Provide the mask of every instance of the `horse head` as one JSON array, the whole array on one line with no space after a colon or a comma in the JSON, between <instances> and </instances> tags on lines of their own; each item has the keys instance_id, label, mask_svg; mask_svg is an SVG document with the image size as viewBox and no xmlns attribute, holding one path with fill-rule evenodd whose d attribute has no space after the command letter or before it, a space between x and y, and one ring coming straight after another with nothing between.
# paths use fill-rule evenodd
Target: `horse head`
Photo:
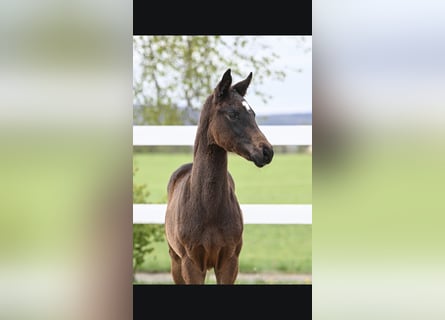
<instances>
[{"instance_id":1,"label":"horse head","mask_svg":"<svg viewBox=\"0 0 445 320\"><path fill-rule=\"evenodd\" d=\"M230 152L233 152L254 163L258 167L263 167L271 162L274 154L272 146L257 125L254 111L246 100L245 95L252 79L252 72L243 80L233 85L232 84L231 70L229 68L225 73L213 92L212 107L212 116L208 127L209 141Z\"/></svg>"}]
</instances>

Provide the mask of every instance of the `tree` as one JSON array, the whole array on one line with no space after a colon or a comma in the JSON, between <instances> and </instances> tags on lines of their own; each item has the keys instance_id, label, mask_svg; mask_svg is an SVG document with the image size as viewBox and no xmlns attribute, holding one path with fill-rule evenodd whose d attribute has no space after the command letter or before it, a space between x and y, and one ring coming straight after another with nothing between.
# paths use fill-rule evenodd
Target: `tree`
<instances>
[{"instance_id":1,"label":"tree","mask_svg":"<svg viewBox=\"0 0 445 320\"><path fill-rule=\"evenodd\" d=\"M133 40L134 60L135 65L133 82L134 98L134 125L155 124L181 124L186 123L197 124L193 113L200 109L204 100L213 89L223 72L230 67L234 75L243 78L252 70L255 77L255 83L261 84L265 76L282 81L286 76L285 71L273 69L271 64L280 57L272 51L273 49L261 43L259 36L134 36ZM253 92L267 102L270 97L264 92L253 89ZM305 37L295 37L297 46L302 45Z\"/></svg>"}]
</instances>

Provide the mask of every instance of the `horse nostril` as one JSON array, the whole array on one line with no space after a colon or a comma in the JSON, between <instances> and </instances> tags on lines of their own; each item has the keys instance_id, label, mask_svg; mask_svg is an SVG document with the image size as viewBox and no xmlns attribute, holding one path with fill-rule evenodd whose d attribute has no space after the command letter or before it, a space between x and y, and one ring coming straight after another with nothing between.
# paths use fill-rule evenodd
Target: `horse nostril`
<instances>
[{"instance_id":1,"label":"horse nostril","mask_svg":"<svg viewBox=\"0 0 445 320\"><path fill-rule=\"evenodd\" d=\"M263 154L264 160L268 163L272 160L274 153L272 148L267 146L263 146Z\"/></svg>"}]
</instances>

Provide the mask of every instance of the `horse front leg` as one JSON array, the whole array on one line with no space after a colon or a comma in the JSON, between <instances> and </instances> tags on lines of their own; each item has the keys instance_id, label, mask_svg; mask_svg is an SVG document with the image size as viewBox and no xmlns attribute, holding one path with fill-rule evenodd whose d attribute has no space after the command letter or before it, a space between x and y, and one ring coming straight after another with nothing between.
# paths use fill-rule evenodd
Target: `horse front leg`
<instances>
[{"instance_id":1,"label":"horse front leg","mask_svg":"<svg viewBox=\"0 0 445 320\"><path fill-rule=\"evenodd\" d=\"M188 257L184 257L182 261L182 276L185 282L185 284L203 284L205 283L206 271L205 269L203 270L197 266L195 262L191 259Z\"/></svg>"},{"instance_id":2,"label":"horse front leg","mask_svg":"<svg viewBox=\"0 0 445 320\"><path fill-rule=\"evenodd\" d=\"M198 246L189 251L182 259L181 270L182 268L182 276L184 279L186 284L204 284L207 271L206 266L206 259L205 250L203 246Z\"/></svg>"},{"instance_id":3,"label":"horse front leg","mask_svg":"<svg viewBox=\"0 0 445 320\"><path fill-rule=\"evenodd\" d=\"M182 262L181 261L181 257L175 253L175 252L171 247L169 244L169 252L171 259L171 274L173 278L174 283L177 284L185 284L185 280L182 276L181 266Z\"/></svg>"},{"instance_id":4,"label":"horse front leg","mask_svg":"<svg viewBox=\"0 0 445 320\"><path fill-rule=\"evenodd\" d=\"M217 284L234 284L236 280L238 273L238 257L234 256L233 256L227 260L222 266L217 268L215 266L215 274L217 282Z\"/></svg>"},{"instance_id":5,"label":"horse front leg","mask_svg":"<svg viewBox=\"0 0 445 320\"><path fill-rule=\"evenodd\" d=\"M218 261L217 265L215 267L215 273L217 284L234 284L236 280L238 274L239 266L239 256L241 245L239 245L234 251L230 249L226 249L221 250Z\"/></svg>"}]
</instances>

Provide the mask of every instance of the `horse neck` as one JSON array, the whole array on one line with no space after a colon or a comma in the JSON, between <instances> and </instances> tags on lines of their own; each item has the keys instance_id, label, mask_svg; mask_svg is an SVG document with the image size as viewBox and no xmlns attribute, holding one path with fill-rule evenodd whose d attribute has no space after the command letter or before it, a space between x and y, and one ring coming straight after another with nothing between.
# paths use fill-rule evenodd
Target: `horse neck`
<instances>
[{"instance_id":1,"label":"horse neck","mask_svg":"<svg viewBox=\"0 0 445 320\"><path fill-rule=\"evenodd\" d=\"M218 204L220 200L225 200L228 196L228 168L227 151L220 147L214 144L210 144L208 138L208 113L203 109L195 140L192 172L191 173L191 190L193 195L200 199L210 201L214 205Z\"/></svg>"}]
</instances>

